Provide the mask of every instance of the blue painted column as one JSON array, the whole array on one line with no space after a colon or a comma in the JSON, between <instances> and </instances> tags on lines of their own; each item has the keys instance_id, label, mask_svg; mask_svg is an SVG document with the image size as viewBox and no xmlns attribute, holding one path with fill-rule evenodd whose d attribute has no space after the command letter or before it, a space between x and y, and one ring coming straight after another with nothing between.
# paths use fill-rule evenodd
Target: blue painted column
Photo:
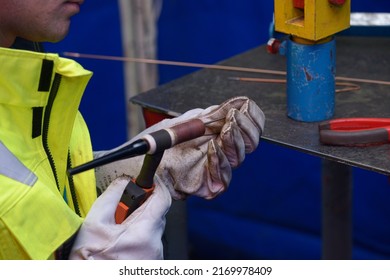
<instances>
[{"instance_id":1,"label":"blue painted column","mask_svg":"<svg viewBox=\"0 0 390 280\"><path fill-rule=\"evenodd\" d=\"M313 122L325 120L330 118L334 115L335 99L335 60L336 52L335 39L333 38L329 41L325 43L311 44L304 44L295 42L290 38L286 42L285 54L287 58L287 113L289 117L295 120L307 122Z\"/></svg>"}]
</instances>

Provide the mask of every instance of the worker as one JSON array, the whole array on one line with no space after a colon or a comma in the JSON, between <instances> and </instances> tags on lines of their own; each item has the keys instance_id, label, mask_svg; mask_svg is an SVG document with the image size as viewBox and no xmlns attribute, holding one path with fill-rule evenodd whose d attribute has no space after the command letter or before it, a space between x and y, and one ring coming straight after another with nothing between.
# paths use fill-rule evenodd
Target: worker
<instances>
[{"instance_id":1,"label":"worker","mask_svg":"<svg viewBox=\"0 0 390 280\"><path fill-rule=\"evenodd\" d=\"M221 104L204 109L193 109L176 118L163 121L149 128L136 137L195 118L201 119L207 126L206 135L177 145L166 151L155 175L155 188L151 196L121 224L115 223L114 215L121 196L131 177L137 176L143 156L119 161L72 176L67 176L68 169L104 155L111 151L93 152L87 127L78 109L82 95L92 74L73 60L62 58L55 54L18 50L10 48L17 37L34 42L58 42L67 35L72 17L80 11L83 0L0 0L0 117L0 259L163 259L163 246L161 240L165 225L165 216L171 205L173 199L183 199L190 194L210 199L225 191L231 181L232 169L240 165L247 154L257 148L264 124L264 114L253 101L245 97L236 97ZM104 193L97 192L99 186Z\"/></svg>"}]
</instances>

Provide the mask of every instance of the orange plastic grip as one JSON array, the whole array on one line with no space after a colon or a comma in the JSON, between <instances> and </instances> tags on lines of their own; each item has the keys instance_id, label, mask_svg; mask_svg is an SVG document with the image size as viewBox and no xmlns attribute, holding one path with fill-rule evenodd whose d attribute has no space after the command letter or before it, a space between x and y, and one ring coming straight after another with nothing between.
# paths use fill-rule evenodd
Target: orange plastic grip
<instances>
[{"instance_id":1,"label":"orange plastic grip","mask_svg":"<svg viewBox=\"0 0 390 280\"><path fill-rule=\"evenodd\" d=\"M115 212L115 222L120 225L124 220L140 206L141 206L152 193L154 189L154 185L150 188L141 188L132 180L127 185Z\"/></svg>"},{"instance_id":2,"label":"orange plastic grip","mask_svg":"<svg viewBox=\"0 0 390 280\"><path fill-rule=\"evenodd\" d=\"M119 203L116 210L115 215L115 220L116 224L120 224L127 218L129 210L129 207L124 204L123 202L119 202Z\"/></svg>"}]
</instances>

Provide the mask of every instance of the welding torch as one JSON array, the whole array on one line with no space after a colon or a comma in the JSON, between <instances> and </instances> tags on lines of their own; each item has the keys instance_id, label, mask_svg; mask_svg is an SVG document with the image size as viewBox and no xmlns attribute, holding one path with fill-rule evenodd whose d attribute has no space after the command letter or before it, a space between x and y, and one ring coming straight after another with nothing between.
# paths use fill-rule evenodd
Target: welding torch
<instances>
[{"instance_id":1,"label":"welding torch","mask_svg":"<svg viewBox=\"0 0 390 280\"><path fill-rule=\"evenodd\" d=\"M152 193L154 189L154 175L163 156L164 151L178 144L203 136L205 133L205 124L199 119L194 119L175 125L169 128L162 129L143 136L139 139L115 151L73 168L68 169L68 175L71 176L112 162L146 154L144 160L140 173L136 178L131 179L126 187L118 205L115 215L116 223L121 223L147 199Z\"/></svg>"}]
</instances>

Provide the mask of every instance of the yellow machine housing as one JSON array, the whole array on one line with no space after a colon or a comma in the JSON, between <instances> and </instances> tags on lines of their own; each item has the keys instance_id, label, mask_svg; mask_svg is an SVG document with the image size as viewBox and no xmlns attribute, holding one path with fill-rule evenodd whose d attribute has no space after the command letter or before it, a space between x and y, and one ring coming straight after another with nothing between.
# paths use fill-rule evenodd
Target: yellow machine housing
<instances>
[{"instance_id":1,"label":"yellow machine housing","mask_svg":"<svg viewBox=\"0 0 390 280\"><path fill-rule=\"evenodd\" d=\"M306 0L302 1L286 0L274 0L275 24L275 30L284 33L312 41L317 41L321 40L350 27L350 0L346 0L344 4L340 5L331 4L329 0ZM303 3L297 6L297 2Z\"/></svg>"}]
</instances>

